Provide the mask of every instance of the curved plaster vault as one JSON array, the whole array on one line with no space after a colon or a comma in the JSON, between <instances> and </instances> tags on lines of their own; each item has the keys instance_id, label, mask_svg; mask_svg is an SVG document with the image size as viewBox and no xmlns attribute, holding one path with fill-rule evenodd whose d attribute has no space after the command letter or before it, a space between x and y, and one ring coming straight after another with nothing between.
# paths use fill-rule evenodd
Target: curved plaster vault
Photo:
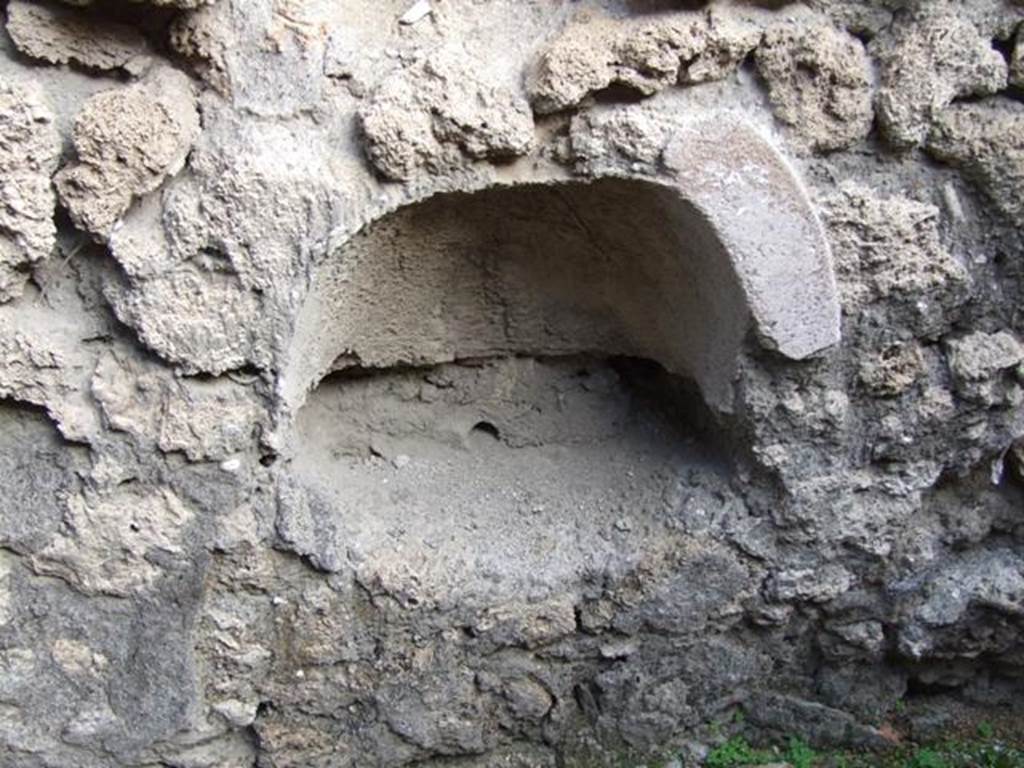
<instances>
[{"instance_id":1,"label":"curved plaster vault","mask_svg":"<svg viewBox=\"0 0 1024 768\"><path fill-rule=\"evenodd\" d=\"M707 436L708 410L729 410L739 350L752 329L764 345L796 360L816 353L838 340L838 309L828 247L799 184L783 161L754 131L734 127L712 143L699 130L681 131L664 152L668 176L635 178L613 175L580 181L550 180L430 196L374 220L317 269L300 316L282 390L295 412L292 500L284 505L283 536L323 566L334 570L346 557L401 581L416 599L455 600L488 584L549 589L601 568L627 568L633 554L654 549L678 510L697 491L728 495L728 462ZM612 543L607 531L635 540Z\"/></svg>"},{"instance_id":2,"label":"curved plaster vault","mask_svg":"<svg viewBox=\"0 0 1024 768\"><path fill-rule=\"evenodd\" d=\"M661 174L628 176L615 167L602 177L580 180L537 178L522 183L430 195L374 219L317 267L296 324L281 386L287 405L295 410L326 373L351 366L378 369L399 365L425 365L465 358L515 354L555 355L579 352L633 355L657 360L669 371L695 379L711 406L728 409L738 346L752 327L763 345L793 359L804 359L838 342L839 306L828 244L800 182L778 152L754 128L725 117L679 128L663 152Z\"/></svg>"}]
</instances>

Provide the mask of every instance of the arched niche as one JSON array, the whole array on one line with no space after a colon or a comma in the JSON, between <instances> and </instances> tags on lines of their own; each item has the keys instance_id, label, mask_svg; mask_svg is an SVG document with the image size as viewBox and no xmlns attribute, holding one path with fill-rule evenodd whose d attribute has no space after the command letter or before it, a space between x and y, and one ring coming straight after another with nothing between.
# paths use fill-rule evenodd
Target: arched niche
<instances>
[{"instance_id":1,"label":"arched niche","mask_svg":"<svg viewBox=\"0 0 1024 768\"><path fill-rule=\"evenodd\" d=\"M817 220L790 168L754 131L725 123L711 141L705 128L682 131L665 147L663 175L636 177L612 174L580 180L546 179L427 196L375 218L316 267L297 321L280 389L292 427L291 485L278 527L285 541L330 570L345 558L418 574L410 583L434 583L436 597L454 582L469 590L480 572L557 584L600 562L614 563L655 543L684 493L678 477L725 489L730 473L704 427L714 411L729 411L739 352L752 331L763 345L795 360L814 354L838 340L839 314L829 252ZM643 537L622 548L605 534L641 509Z\"/></svg>"},{"instance_id":2,"label":"arched niche","mask_svg":"<svg viewBox=\"0 0 1024 768\"><path fill-rule=\"evenodd\" d=\"M410 203L373 220L317 266L294 328L281 386L286 406L295 411L324 374L350 366L375 369L508 354L557 355L578 352L626 355L654 359L671 372L694 379L713 408L728 410L737 354L743 338L752 328L763 345L793 359L802 359L835 344L839 338L839 309L829 247L801 185L783 158L756 131L740 122L725 120L681 128L663 151L664 172L656 177L609 176L580 180L542 180L463 192L443 192Z\"/></svg>"}]
</instances>

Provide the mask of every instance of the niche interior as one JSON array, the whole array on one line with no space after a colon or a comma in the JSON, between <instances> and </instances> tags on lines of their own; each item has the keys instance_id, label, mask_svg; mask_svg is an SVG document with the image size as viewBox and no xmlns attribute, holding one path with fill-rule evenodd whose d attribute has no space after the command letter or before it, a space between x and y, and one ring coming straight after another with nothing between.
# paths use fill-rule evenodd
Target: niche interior
<instances>
[{"instance_id":1,"label":"niche interior","mask_svg":"<svg viewBox=\"0 0 1024 768\"><path fill-rule=\"evenodd\" d=\"M297 326L294 361L285 388L296 405L291 475L306 494L320 560L336 565L343 559L416 573L417 584L433 583L437 596L494 584L548 586L598 568L628 566L626 553L653 547L695 494L728 494L728 449L716 437L714 406L728 399L739 349L751 327L751 313L731 261L710 224L677 191L654 182L606 178L588 183L538 184L438 195L388 214L369 225L318 268Z\"/></svg>"}]
</instances>

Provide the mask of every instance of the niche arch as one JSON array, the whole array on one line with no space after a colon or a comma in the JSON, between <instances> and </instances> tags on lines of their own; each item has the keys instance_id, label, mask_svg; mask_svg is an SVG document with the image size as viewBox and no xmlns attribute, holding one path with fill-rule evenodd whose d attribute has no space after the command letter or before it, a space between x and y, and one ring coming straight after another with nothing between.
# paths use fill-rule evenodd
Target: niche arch
<instances>
[{"instance_id":1,"label":"niche arch","mask_svg":"<svg viewBox=\"0 0 1024 768\"><path fill-rule=\"evenodd\" d=\"M657 360L667 371L693 379L712 408L728 410L732 400L731 384L741 343L752 328L763 345L795 360L810 356L838 342L840 314L830 252L821 227L801 185L787 163L756 130L740 122L724 121L681 128L664 149L662 174L629 176L616 169L587 179L535 178L511 185L497 184L472 191L438 191L374 218L314 270L308 294L298 314L280 388L287 408L296 412L311 389L329 372L351 367L371 369L438 364L460 359L522 354L548 356L576 353L623 355Z\"/></svg>"}]
</instances>

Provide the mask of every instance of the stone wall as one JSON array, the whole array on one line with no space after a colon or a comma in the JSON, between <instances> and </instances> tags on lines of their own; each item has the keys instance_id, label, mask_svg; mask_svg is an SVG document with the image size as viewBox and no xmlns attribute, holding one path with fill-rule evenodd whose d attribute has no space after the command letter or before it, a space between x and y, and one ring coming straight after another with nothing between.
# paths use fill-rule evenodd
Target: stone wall
<instances>
[{"instance_id":1,"label":"stone wall","mask_svg":"<svg viewBox=\"0 0 1024 768\"><path fill-rule=\"evenodd\" d=\"M673 752L693 762L733 731L757 740L797 734L819 745L883 748L896 737L929 738L949 720L992 712L1024 731L1024 87L1024 5L1008 0L808 0L797 2L626 0L80 0L3 1L0 68L0 765L18 767L602 766Z\"/></svg>"}]
</instances>

